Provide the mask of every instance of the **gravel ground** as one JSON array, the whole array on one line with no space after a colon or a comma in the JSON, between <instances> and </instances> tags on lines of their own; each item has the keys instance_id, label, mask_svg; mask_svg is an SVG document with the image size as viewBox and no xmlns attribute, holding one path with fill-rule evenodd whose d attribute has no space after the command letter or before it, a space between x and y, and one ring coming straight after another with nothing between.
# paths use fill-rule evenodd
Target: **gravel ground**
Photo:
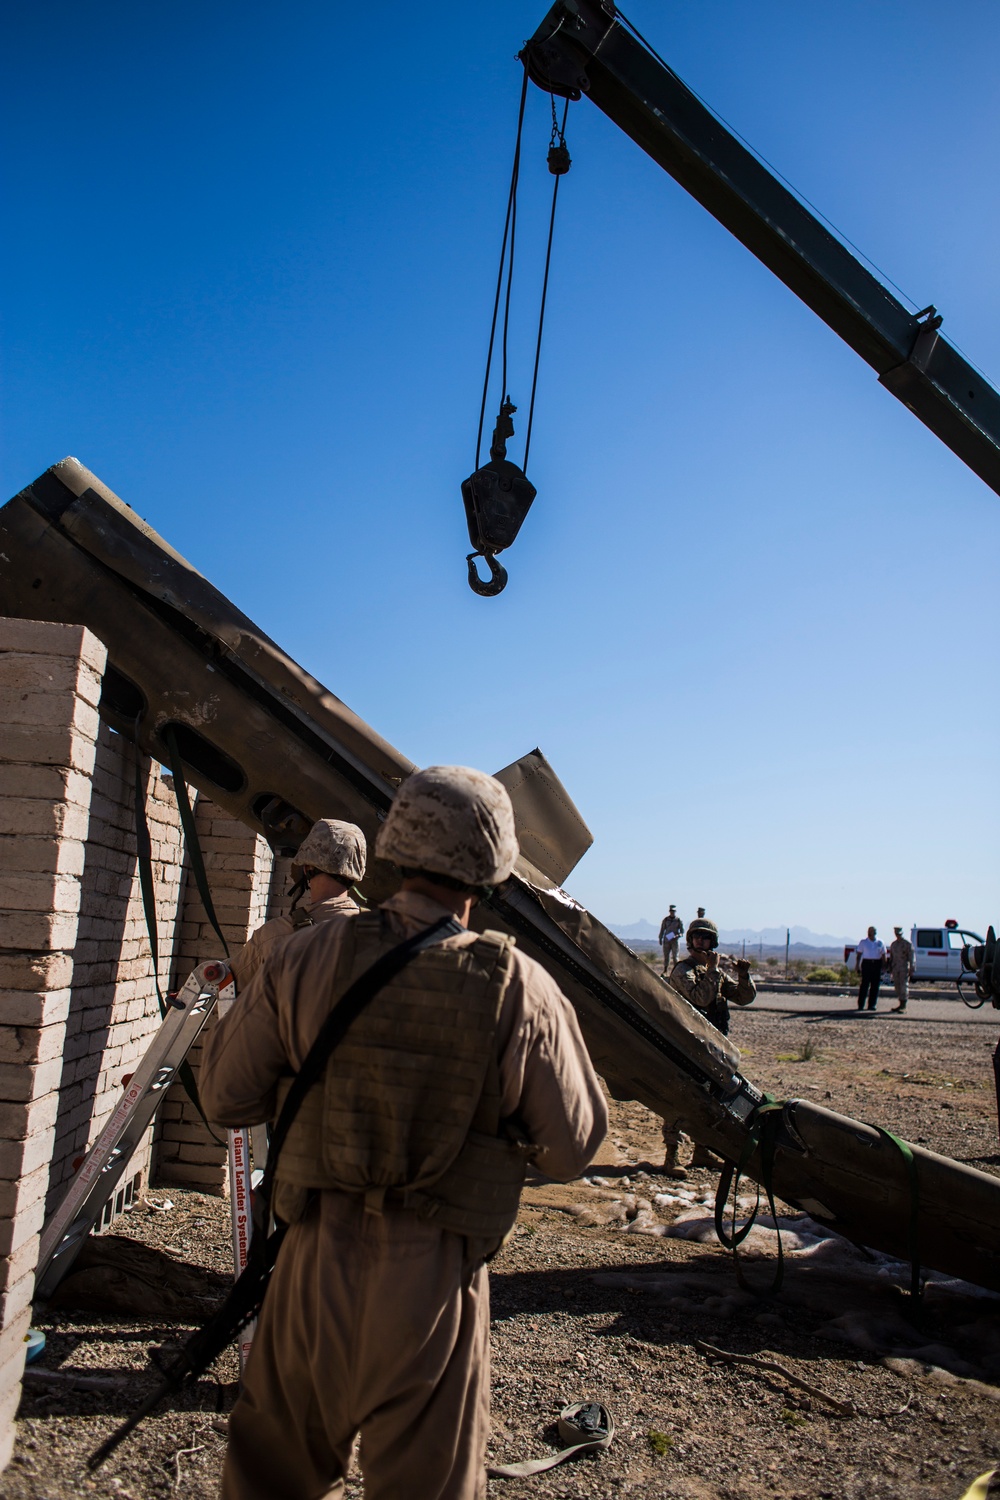
<instances>
[{"instance_id":1,"label":"gravel ground","mask_svg":"<svg viewBox=\"0 0 1000 1500\"><path fill-rule=\"evenodd\" d=\"M559 1445L554 1422L566 1402L599 1398L612 1410L618 1431L610 1450L530 1479L490 1481L491 1497L649 1496L694 1500L860 1500L879 1495L896 1500L957 1500L974 1477L1000 1460L1000 1299L932 1296L907 1342L921 1353L889 1352L907 1308L893 1288L851 1294L835 1276L819 1301L797 1298L792 1286L773 1301L751 1299L736 1288L730 1258L716 1245L637 1233L629 1228L703 1215L715 1178L696 1171L681 1185L657 1176L659 1122L639 1105L615 1105L608 1140L585 1183L529 1185L516 1231L493 1266L493 1463L542 1456ZM129 1500L149 1496L216 1495L237 1371L232 1351L184 1402L151 1418L94 1478L82 1460L156 1380L147 1350L180 1337L186 1325L66 1310L39 1320L49 1339L40 1367L123 1382L113 1390L68 1389L31 1382L22 1401L16 1455L0 1483L2 1500L60 1500L83 1493ZM888 1023L877 1016L811 1021L748 1011L735 1016L734 1033L750 1076L776 1093L810 1096L1000 1176L991 1065L992 1030L958 1023ZM214 1198L173 1190L157 1192L115 1226L115 1232L203 1272L205 1295L218 1287L210 1274L229 1271L228 1206ZM817 1391L807 1395L780 1373L719 1361L702 1344L775 1362ZM769 1261L774 1236L762 1231L760 1253ZM832 1403L854 1403L855 1415L839 1413ZM873 1347L845 1342L859 1330ZM348 1481L348 1496L364 1494L357 1478ZM755 1281L766 1281L764 1265L752 1268Z\"/></svg>"}]
</instances>

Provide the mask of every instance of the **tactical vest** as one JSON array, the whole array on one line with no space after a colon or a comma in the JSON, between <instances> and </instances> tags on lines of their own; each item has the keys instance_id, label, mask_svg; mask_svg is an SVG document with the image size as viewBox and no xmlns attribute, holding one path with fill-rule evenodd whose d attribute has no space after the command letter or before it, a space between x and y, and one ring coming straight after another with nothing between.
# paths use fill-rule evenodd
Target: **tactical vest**
<instances>
[{"instance_id":1,"label":"tactical vest","mask_svg":"<svg viewBox=\"0 0 1000 1500\"><path fill-rule=\"evenodd\" d=\"M489 931L464 948L431 948L421 953L369 1003L330 1058L323 1078L307 1094L282 1148L275 1175L277 1216L293 1220L301 1215L309 1189L332 1189L365 1195L366 1208L379 1213L385 1195L445 1229L488 1243L484 1255L499 1247L516 1218L529 1150L509 1137L501 1118L496 1029L512 966L513 939ZM380 912L354 917L332 985L334 999L398 941ZM293 1080L279 1081L279 1111Z\"/></svg>"}]
</instances>

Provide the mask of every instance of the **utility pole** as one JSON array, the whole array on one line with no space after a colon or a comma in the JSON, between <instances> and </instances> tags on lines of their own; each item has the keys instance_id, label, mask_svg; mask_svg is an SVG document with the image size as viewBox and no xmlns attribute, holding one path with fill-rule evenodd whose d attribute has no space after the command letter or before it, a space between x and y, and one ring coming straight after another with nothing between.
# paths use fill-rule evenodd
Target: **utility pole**
<instances>
[{"instance_id":1,"label":"utility pole","mask_svg":"<svg viewBox=\"0 0 1000 1500\"><path fill-rule=\"evenodd\" d=\"M785 968L785 979L788 980L789 964L790 930L791 929L786 928Z\"/></svg>"}]
</instances>

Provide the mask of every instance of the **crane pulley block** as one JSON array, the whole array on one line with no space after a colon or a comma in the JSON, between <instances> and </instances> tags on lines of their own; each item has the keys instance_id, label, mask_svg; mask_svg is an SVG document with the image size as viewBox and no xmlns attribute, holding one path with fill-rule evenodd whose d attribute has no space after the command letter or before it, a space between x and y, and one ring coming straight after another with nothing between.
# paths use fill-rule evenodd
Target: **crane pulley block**
<instances>
[{"instance_id":1,"label":"crane pulley block","mask_svg":"<svg viewBox=\"0 0 1000 1500\"><path fill-rule=\"evenodd\" d=\"M507 581L506 571L494 556L513 543L536 495L535 487L518 466L506 457L506 441L514 432L512 415L516 408L508 399L502 405L492 439L489 462L478 469L464 481L461 486L470 539L474 550L467 558L470 585L479 595L490 596L501 592ZM492 576L485 582L479 578L476 568L476 557L483 557Z\"/></svg>"}]
</instances>

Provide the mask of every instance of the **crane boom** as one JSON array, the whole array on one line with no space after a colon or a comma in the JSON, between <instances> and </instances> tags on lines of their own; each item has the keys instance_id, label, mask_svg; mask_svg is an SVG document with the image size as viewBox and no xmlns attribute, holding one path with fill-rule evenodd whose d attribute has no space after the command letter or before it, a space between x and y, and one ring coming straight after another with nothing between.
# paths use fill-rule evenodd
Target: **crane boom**
<instances>
[{"instance_id":1,"label":"crane boom","mask_svg":"<svg viewBox=\"0 0 1000 1500\"><path fill-rule=\"evenodd\" d=\"M585 94L876 370L880 382L903 403L994 491L1000 494L1000 394L939 332L941 319L932 307L914 316L698 99L624 24L611 0L558 0L520 55L532 80L546 91L573 99Z\"/></svg>"}]
</instances>

